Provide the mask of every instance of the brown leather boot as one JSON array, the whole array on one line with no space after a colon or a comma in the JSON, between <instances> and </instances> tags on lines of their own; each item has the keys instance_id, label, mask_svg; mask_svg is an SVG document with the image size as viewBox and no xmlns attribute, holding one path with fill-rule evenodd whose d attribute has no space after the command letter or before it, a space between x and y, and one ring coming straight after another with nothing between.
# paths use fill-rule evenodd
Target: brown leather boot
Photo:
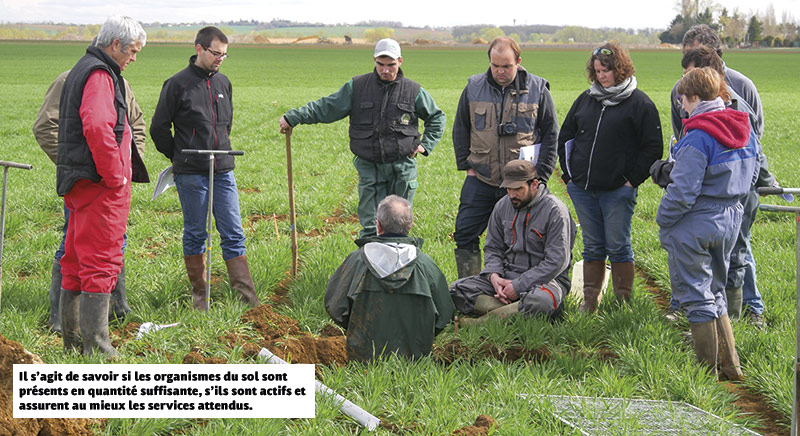
<instances>
[{"instance_id":1,"label":"brown leather boot","mask_svg":"<svg viewBox=\"0 0 800 436\"><path fill-rule=\"evenodd\" d=\"M716 320L700 323L690 323L690 326L694 348L698 361L705 364L712 374L717 374L718 340L716 324Z\"/></svg>"},{"instance_id":2,"label":"brown leather boot","mask_svg":"<svg viewBox=\"0 0 800 436\"><path fill-rule=\"evenodd\" d=\"M193 308L197 310L207 311L206 297L205 290L206 286L205 269L205 261L204 254L198 254L185 256L185 263L188 277L192 287L192 294Z\"/></svg>"},{"instance_id":3,"label":"brown leather boot","mask_svg":"<svg viewBox=\"0 0 800 436\"><path fill-rule=\"evenodd\" d=\"M719 355L721 368L724 375L731 381L739 381L743 380L743 376L738 355L735 348L735 341L729 317L726 313L716 320L716 326L719 348Z\"/></svg>"},{"instance_id":4,"label":"brown leather boot","mask_svg":"<svg viewBox=\"0 0 800 436\"><path fill-rule=\"evenodd\" d=\"M226 264L229 276L231 287L239 291L239 298L254 307L261 304L255 290L254 284L250 273L246 255L227 260Z\"/></svg>"},{"instance_id":5,"label":"brown leather boot","mask_svg":"<svg viewBox=\"0 0 800 436\"><path fill-rule=\"evenodd\" d=\"M602 299L602 287L606 271L606 265L605 261L584 261L583 266L583 285L584 301L579 308L579 312L584 313L588 312L592 313L596 312L599 305Z\"/></svg>"},{"instance_id":6,"label":"brown leather boot","mask_svg":"<svg viewBox=\"0 0 800 436\"><path fill-rule=\"evenodd\" d=\"M634 277L634 262L626 262L624 263L611 263L611 270L613 287L614 293L618 298L627 303L631 300Z\"/></svg>"}]
</instances>

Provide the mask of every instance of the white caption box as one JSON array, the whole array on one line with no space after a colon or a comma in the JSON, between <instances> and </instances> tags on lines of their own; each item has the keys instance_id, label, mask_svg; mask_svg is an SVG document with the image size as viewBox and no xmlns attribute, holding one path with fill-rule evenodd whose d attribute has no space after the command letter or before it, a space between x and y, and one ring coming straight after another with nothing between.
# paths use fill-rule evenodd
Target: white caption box
<instances>
[{"instance_id":1,"label":"white caption box","mask_svg":"<svg viewBox=\"0 0 800 436\"><path fill-rule=\"evenodd\" d=\"M65 364L59 365L13 364L13 418L313 418L315 414L315 382L314 365L308 364L274 365L262 364L226 364L222 365L174 364Z\"/></svg>"}]
</instances>

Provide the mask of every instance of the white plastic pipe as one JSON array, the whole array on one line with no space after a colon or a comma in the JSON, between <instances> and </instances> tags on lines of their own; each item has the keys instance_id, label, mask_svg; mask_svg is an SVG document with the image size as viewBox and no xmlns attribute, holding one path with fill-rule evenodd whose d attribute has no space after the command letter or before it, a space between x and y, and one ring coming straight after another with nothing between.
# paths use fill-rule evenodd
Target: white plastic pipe
<instances>
[{"instance_id":1,"label":"white plastic pipe","mask_svg":"<svg viewBox=\"0 0 800 436\"><path fill-rule=\"evenodd\" d=\"M370 431L374 431L380 423L380 420L326 386L318 380L315 380L315 389L317 393L327 396L333 396L335 400L339 405L339 410L343 413L356 421L361 425ZM287 362L276 356L265 348L262 348L258 356L272 364L287 364Z\"/></svg>"}]
</instances>

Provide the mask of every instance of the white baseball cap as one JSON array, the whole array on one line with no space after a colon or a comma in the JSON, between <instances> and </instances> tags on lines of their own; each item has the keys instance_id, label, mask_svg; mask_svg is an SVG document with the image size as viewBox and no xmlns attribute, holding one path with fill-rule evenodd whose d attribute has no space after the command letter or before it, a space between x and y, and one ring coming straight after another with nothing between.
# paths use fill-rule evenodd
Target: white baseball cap
<instances>
[{"instance_id":1,"label":"white baseball cap","mask_svg":"<svg viewBox=\"0 0 800 436\"><path fill-rule=\"evenodd\" d=\"M376 44L374 52L374 57L388 56L394 59L397 59L401 57L401 50L400 46L398 42L392 39L387 38L381 40Z\"/></svg>"}]
</instances>

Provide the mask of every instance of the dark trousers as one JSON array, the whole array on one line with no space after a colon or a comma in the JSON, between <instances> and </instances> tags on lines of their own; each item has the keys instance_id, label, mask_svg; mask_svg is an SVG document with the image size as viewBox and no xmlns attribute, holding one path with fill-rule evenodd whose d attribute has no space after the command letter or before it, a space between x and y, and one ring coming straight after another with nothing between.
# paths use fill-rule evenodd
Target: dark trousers
<instances>
[{"instance_id":1,"label":"dark trousers","mask_svg":"<svg viewBox=\"0 0 800 436\"><path fill-rule=\"evenodd\" d=\"M478 180L476 176L467 176L462 187L460 198L460 204L455 226L454 239L458 249L479 250L480 237L486 229L492 211L496 203L507 193L505 189L492 186Z\"/></svg>"}]
</instances>

